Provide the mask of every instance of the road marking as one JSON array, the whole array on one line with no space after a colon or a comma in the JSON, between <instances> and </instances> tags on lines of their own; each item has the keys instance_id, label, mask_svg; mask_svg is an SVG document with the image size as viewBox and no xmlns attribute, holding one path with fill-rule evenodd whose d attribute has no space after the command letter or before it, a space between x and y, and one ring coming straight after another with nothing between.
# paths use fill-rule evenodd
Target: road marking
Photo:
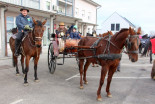
<instances>
[{"instance_id":1,"label":"road marking","mask_svg":"<svg viewBox=\"0 0 155 104\"><path fill-rule=\"evenodd\" d=\"M139 64L141 65L135 64L130 65L132 64L125 64L121 63L121 66L128 66L132 67L133 65L133 67L137 66L139 67L143 67L146 66L144 67L151 66L153 65L151 64Z\"/></svg>"},{"instance_id":2,"label":"road marking","mask_svg":"<svg viewBox=\"0 0 155 104\"><path fill-rule=\"evenodd\" d=\"M111 77L114 79L150 79L150 77ZM73 76L66 79L66 81L68 81L74 78L76 78L80 77L79 74L77 74ZM99 76L85 76L88 78L95 78L99 79L101 77ZM107 77L106 78L107 80Z\"/></svg>"},{"instance_id":3,"label":"road marking","mask_svg":"<svg viewBox=\"0 0 155 104\"><path fill-rule=\"evenodd\" d=\"M15 101L9 104L15 104L19 103L23 101L23 99L22 99Z\"/></svg>"},{"instance_id":4,"label":"road marking","mask_svg":"<svg viewBox=\"0 0 155 104\"><path fill-rule=\"evenodd\" d=\"M75 75L66 79L66 81L67 81L78 76L79 74L79 73Z\"/></svg>"},{"instance_id":5,"label":"road marking","mask_svg":"<svg viewBox=\"0 0 155 104\"><path fill-rule=\"evenodd\" d=\"M111 77L114 79L150 79L150 77ZM86 76L89 78L101 78L98 76ZM74 76L77 77L81 77L79 76ZM107 77L106 78L107 80Z\"/></svg>"}]
</instances>

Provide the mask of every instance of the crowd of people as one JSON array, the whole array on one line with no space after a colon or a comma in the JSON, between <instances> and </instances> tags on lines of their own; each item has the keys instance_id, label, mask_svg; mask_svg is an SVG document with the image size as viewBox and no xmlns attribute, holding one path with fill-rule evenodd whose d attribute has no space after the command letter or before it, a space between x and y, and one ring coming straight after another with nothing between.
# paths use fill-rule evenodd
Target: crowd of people
<instances>
[{"instance_id":1,"label":"crowd of people","mask_svg":"<svg viewBox=\"0 0 155 104\"><path fill-rule=\"evenodd\" d=\"M152 63L152 50L153 51L153 54L154 52L153 50L155 50L153 49L152 48L153 43L152 45L153 41L154 43L155 36L154 35L148 36L148 34L147 34L140 36L140 39L141 43L139 47L139 52L143 58L143 56L148 56L146 55L150 56L150 63Z\"/></svg>"}]
</instances>

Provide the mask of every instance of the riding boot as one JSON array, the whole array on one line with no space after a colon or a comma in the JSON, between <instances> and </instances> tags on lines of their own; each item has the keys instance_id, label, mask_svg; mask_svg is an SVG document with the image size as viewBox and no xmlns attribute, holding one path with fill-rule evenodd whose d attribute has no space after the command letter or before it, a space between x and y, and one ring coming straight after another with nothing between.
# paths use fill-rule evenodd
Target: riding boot
<instances>
[{"instance_id":1,"label":"riding boot","mask_svg":"<svg viewBox=\"0 0 155 104\"><path fill-rule=\"evenodd\" d=\"M16 57L20 55L19 54L20 50L19 51L20 43L21 41L18 39L16 39L15 42L15 54L14 54Z\"/></svg>"}]
</instances>

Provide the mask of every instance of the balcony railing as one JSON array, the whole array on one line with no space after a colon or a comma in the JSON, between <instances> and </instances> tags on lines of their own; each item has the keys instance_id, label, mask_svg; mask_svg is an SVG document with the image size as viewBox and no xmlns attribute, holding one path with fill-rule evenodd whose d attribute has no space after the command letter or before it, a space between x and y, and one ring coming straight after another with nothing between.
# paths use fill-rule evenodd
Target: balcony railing
<instances>
[{"instance_id":1,"label":"balcony railing","mask_svg":"<svg viewBox=\"0 0 155 104\"><path fill-rule=\"evenodd\" d=\"M36 9L40 9L40 0L0 0L1 1L7 3L18 5L32 8Z\"/></svg>"}]
</instances>

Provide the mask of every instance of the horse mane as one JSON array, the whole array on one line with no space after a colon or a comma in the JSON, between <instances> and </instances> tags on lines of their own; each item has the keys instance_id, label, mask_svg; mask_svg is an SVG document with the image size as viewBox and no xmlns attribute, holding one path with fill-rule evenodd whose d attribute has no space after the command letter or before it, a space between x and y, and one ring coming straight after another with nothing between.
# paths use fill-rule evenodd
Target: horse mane
<instances>
[{"instance_id":1,"label":"horse mane","mask_svg":"<svg viewBox=\"0 0 155 104\"><path fill-rule=\"evenodd\" d=\"M128 28L124 28L119 31L120 32L115 33L115 34L114 36L113 34L115 41L116 39L119 35L120 33L130 30Z\"/></svg>"},{"instance_id":2,"label":"horse mane","mask_svg":"<svg viewBox=\"0 0 155 104\"><path fill-rule=\"evenodd\" d=\"M37 22L37 26L41 26L42 28L42 22L38 20L35 22Z\"/></svg>"}]
</instances>

